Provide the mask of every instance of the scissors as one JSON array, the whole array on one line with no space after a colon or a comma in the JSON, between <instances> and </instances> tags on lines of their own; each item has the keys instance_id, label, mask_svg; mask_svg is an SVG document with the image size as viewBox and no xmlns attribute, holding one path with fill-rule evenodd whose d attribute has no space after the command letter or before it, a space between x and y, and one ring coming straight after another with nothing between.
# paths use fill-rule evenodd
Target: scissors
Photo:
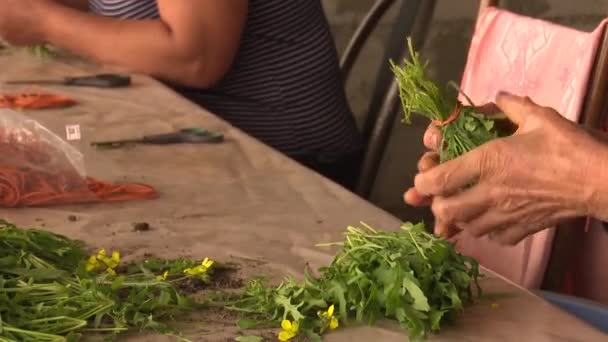
<instances>
[{"instance_id":1,"label":"scissors","mask_svg":"<svg viewBox=\"0 0 608 342\"><path fill-rule=\"evenodd\" d=\"M121 140L114 141L92 142L91 146L110 148L114 148L123 146L127 144L140 144L163 145L189 143L193 144L208 143L218 143L223 142L224 138L223 134L206 130L201 128L185 128L174 132L169 133L145 136L141 138Z\"/></svg>"},{"instance_id":2,"label":"scissors","mask_svg":"<svg viewBox=\"0 0 608 342\"><path fill-rule=\"evenodd\" d=\"M68 77L58 80L17 80L4 82L7 84L29 84L52 85L77 86L84 87L111 88L128 87L131 83L131 77L127 75L111 74L96 74L98 75L93 75L74 77Z\"/></svg>"}]
</instances>

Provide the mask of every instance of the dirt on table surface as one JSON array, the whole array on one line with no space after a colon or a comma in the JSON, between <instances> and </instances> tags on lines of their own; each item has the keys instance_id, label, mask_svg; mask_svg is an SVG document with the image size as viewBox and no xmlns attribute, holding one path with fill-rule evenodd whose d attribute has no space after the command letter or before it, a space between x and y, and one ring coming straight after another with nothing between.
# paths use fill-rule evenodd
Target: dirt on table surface
<instances>
[{"instance_id":1,"label":"dirt on table surface","mask_svg":"<svg viewBox=\"0 0 608 342\"><path fill-rule=\"evenodd\" d=\"M236 312L217 307L204 307L176 317L171 321L165 321L175 332L176 336L166 335L160 335L150 332L139 333L135 331L119 335L118 341L147 341L151 340L158 341L179 341L181 337L193 342L220 342L235 341L238 336L253 336L260 337L264 341L277 341L277 335L280 330L280 327L272 328L241 330L238 326L240 315ZM228 294L236 294L244 288L248 280L261 276L267 276L271 279L275 278L265 262L257 260L234 257L230 257L228 261L215 260L214 270L211 275L210 282L206 283L198 279L192 279L176 284L177 289L183 294L200 303L204 302L206 296L220 292ZM143 260L155 258L154 254L146 253ZM96 341L101 336L89 336L87 340ZM293 341L306 341L300 338Z\"/></svg>"},{"instance_id":2,"label":"dirt on table surface","mask_svg":"<svg viewBox=\"0 0 608 342\"><path fill-rule=\"evenodd\" d=\"M145 222L135 222L137 223L133 223L133 231L138 232L145 232L150 231L151 228L149 223Z\"/></svg>"}]
</instances>

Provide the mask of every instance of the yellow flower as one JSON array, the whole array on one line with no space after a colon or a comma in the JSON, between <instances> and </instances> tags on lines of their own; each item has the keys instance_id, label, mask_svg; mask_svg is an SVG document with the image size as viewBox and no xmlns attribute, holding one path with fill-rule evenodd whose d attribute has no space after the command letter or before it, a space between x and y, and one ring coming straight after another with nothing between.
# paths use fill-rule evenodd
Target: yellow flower
<instances>
[{"instance_id":1,"label":"yellow flower","mask_svg":"<svg viewBox=\"0 0 608 342\"><path fill-rule=\"evenodd\" d=\"M335 329L339 327L339 322L337 318L334 315L335 308L333 304L328 308L329 309L325 312L320 312L318 313L320 317L331 330Z\"/></svg>"},{"instance_id":2,"label":"yellow flower","mask_svg":"<svg viewBox=\"0 0 608 342\"><path fill-rule=\"evenodd\" d=\"M184 269L183 273L187 275L195 275L197 274L196 267L194 268L188 268Z\"/></svg>"},{"instance_id":3,"label":"yellow flower","mask_svg":"<svg viewBox=\"0 0 608 342\"><path fill-rule=\"evenodd\" d=\"M98 260L95 256L90 256L86 264L86 270L87 272L91 272L95 270L100 266Z\"/></svg>"},{"instance_id":4,"label":"yellow flower","mask_svg":"<svg viewBox=\"0 0 608 342\"><path fill-rule=\"evenodd\" d=\"M102 249L99 250L97 256L98 259L102 259L102 258L106 257L106 250L102 248Z\"/></svg>"},{"instance_id":5,"label":"yellow flower","mask_svg":"<svg viewBox=\"0 0 608 342\"><path fill-rule=\"evenodd\" d=\"M202 261L201 265L207 269L211 268L211 267L214 263L214 261L207 258L206 258Z\"/></svg>"},{"instance_id":6,"label":"yellow flower","mask_svg":"<svg viewBox=\"0 0 608 342\"><path fill-rule=\"evenodd\" d=\"M118 251L113 252L111 257L106 257L105 254L105 250L102 249L98 254L98 258L104 265L105 263L107 273L111 275L116 275L116 273L114 269L119 265L120 261L120 255Z\"/></svg>"},{"instance_id":7,"label":"yellow flower","mask_svg":"<svg viewBox=\"0 0 608 342\"><path fill-rule=\"evenodd\" d=\"M205 258L201 263L201 264L195 267L191 268L187 268L183 271L185 274L193 276L194 275L202 275L206 273L211 267L214 263L214 261L207 258Z\"/></svg>"},{"instance_id":8,"label":"yellow flower","mask_svg":"<svg viewBox=\"0 0 608 342\"><path fill-rule=\"evenodd\" d=\"M329 326L331 330L336 329L339 327L339 322L337 318L333 317L332 317L330 321L330 322Z\"/></svg>"},{"instance_id":9,"label":"yellow flower","mask_svg":"<svg viewBox=\"0 0 608 342\"><path fill-rule=\"evenodd\" d=\"M169 274L169 273L170 272L166 271L161 275L160 275L155 278L159 281L165 281L167 278Z\"/></svg>"},{"instance_id":10,"label":"yellow flower","mask_svg":"<svg viewBox=\"0 0 608 342\"><path fill-rule=\"evenodd\" d=\"M298 335L299 325L300 324L296 321L292 322L288 320L283 320L281 324L282 330L279 334L278 336L279 340L284 342L292 339Z\"/></svg>"},{"instance_id":11,"label":"yellow flower","mask_svg":"<svg viewBox=\"0 0 608 342\"><path fill-rule=\"evenodd\" d=\"M96 256L90 256L87 262L86 266L86 270L90 272L96 270L105 265L106 269L106 272L112 275L116 275L115 269L120 263L120 253L116 251L112 253L111 257L107 257L106 250L104 249L100 249Z\"/></svg>"},{"instance_id":12,"label":"yellow flower","mask_svg":"<svg viewBox=\"0 0 608 342\"><path fill-rule=\"evenodd\" d=\"M114 251L110 259L107 259L106 265L110 268L116 268L120 263L120 254L118 251Z\"/></svg>"}]
</instances>

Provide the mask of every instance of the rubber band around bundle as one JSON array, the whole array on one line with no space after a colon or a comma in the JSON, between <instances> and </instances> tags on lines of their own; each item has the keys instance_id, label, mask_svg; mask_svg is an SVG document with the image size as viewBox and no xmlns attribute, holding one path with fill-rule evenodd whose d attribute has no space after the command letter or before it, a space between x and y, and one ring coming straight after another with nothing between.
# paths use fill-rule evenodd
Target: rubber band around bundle
<instances>
[{"instance_id":1,"label":"rubber band around bundle","mask_svg":"<svg viewBox=\"0 0 608 342\"><path fill-rule=\"evenodd\" d=\"M154 188L148 185L136 183L122 184L112 184L88 177L83 179L79 175L68 172L59 172L54 174L36 170L0 165L0 207L10 208L17 207L31 207L66 204L75 204L101 202L115 202L142 199L156 199L158 195Z\"/></svg>"},{"instance_id":2,"label":"rubber band around bundle","mask_svg":"<svg viewBox=\"0 0 608 342\"><path fill-rule=\"evenodd\" d=\"M8 208L103 202L113 202L157 198L158 194L152 186L138 183L113 184L89 177L84 177L79 173L65 156L62 150L46 143L34 137L24 138L23 134L0 131L0 207Z\"/></svg>"},{"instance_id":3,"label":"rubber band around bundle","mask_svg":"<svg viewBox=\"0 0 608 342\"><path fill-rule=\"evenodd\" d=\"M70 106L76 103L73 99L62 95L40 92L21 92L23 93L7 94L0 94L0 108L17 109L40 109L61 108Z\"/></svg>"},{"instance_id":4,"label":"rubber band around bundle","mask_svg":"<svg viewBox=\"0 0 608 342\"><path fill-rule=\"evenodd\" d=\"M454 109L448 118L444 120L434 120L433 119L432 124L438 127L442 127L447 125L457 120L460 115L462 111L463 107L462 103L458 101Z\"/></svg>"}]
</instances>

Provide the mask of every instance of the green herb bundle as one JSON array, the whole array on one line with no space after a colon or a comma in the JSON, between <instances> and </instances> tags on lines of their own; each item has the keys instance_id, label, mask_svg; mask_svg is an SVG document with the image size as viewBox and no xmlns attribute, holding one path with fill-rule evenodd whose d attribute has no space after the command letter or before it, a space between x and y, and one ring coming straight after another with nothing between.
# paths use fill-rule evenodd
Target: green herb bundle
<instances>
[{"instance_id":1,"label":"green herb bundle","mask_svg":"<svg viewBox=\"0 0 608 342\"><path fill-rule=\"evenodd\" d=\"M144 263L132 265L118 277L107 273L86 271L87 255L80 243L49 232L36 230L24 230L0 220L0 342L54 341L77 341L83 332L120 333L131 328L148 329L160 332L170 332L160 321L190 309L192 304L186 297L182 297L173 285L154 272L156 268L172 269L174 263L169 261L161 262L155 260L149 269ZM175 265L194 265L194 262L176 261Z\"/></svg>"},{"instance_id":2,"label":"green herb bundle","mask_svg":"<svg viewBox=\"0 0 608 342\"><path fill-rule=\"evenodd\" d=\"M52 46L48 44L42 44L22 47L14 46L0 39L0 50L7 49L8 51L20 49L24 49L32 55L41 59L45 59L50 58L55 56L55 52Z\"/></svg>"},{"instance_id":3,"label":"green herb bundle","mask_svg":"<svg viewBox=\"0 0 608 342\"><path fill-rule=\"evenodd\" d=\"M262 278L250 282L242 295L227 304L227 309L242 312L247 320L241 321L241 328L268 324L273 325L283 322L283 331L279 338L284 341L301 333L317 340L327 330L350 322L370 324L385 318L396 320L409 332L410 338L426 337L429 333L438 331L446 323L453 321L466 303L471 302L474 298L472 286L476 286L479 294L481 290L477 284L479 274L478 265L474 259L459 255L450 243L426 232L423 224L405 223L399 232L386 232L378 231L366 225L362 228L349 227L344 242L325 246L337 245L342 247L330 266L319 269L318 277L308 272L302 283L289 278L276 287L268 286Z\"/></svg>"},{"instance_id":4,"label":"green herb bundle","mask_svg":"<svg viewBox=\"0 0 608 342\"><path fill-rule=\"evenodd\" d=\"M50 58L54 56L54 54L53 50L51 46L46 44L42 44L40 45L36 45L27 47L28 51L35 56L43 59Z\"/></svg>"},{"instance_id":5,"label":"green herb bundle","mask_svg":"<svg viewBox=\"0 0 608 342\"><path fill-rule=\"evenodd\" d=\"M419 58L419 54L414 50L410 38L408 42L410 56L410 60L404 58L403 65L398 65L391 61L391 67L399 87L399 94L404 114L404 122L409 124L412 113L416 113L425 116L441 129L443 140L439 152L441 162L446 161L457 157L493 139L503 136L510 135L513 131L503 114L494 114L490 116L480 112L478 107L465 95L468 103L464 105L457 100L458 86L451 82L454 92L442 92L433 81L429 79L426 73L427 63L422 63Z\"/></svg>"}]
</instances>

